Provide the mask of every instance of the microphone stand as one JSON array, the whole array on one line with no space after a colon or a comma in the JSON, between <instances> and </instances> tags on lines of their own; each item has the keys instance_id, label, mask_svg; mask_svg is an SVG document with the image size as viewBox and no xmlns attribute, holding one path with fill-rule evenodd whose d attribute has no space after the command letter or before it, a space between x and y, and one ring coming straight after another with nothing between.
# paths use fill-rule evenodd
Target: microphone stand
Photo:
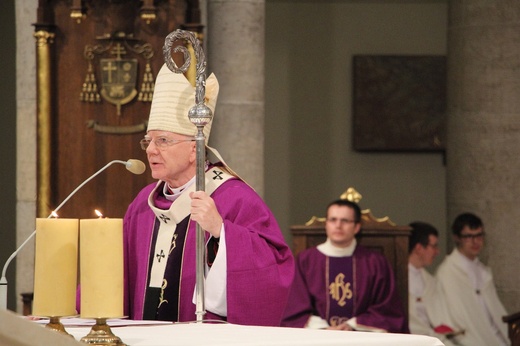
<instances>
[{"instance_id":1,"label":"microphone stand","mask_svg":"<svg viewBox=\"0 0 520 346\"><path fill-rule=\"evenodd\" d=\"M193 32L186 31L178 29L166 36L163 52L165 63L172 72L177 73L185 73L189 68L191 61L191 57L187 48L182 45L177 46L172 49L173 43L177 40L182 39L190 42L195 52L196 62L196 92L195 97L196 105L191 108L188 113L189 120L197 127L197 133L195 137L196 145L196 191L205 191L205 137L203 132L204 126L210 122L213 116L211 109L204 104L206 76L205 77L206 63L205 56L200 43ZM206 312L204 306L204 282L205 260L205 232L197 222L196 227L196 321L201 323ZM172 58L172 52L182 52L184 57L184 64L178 68Z\"/></svg>"},{"instance_id":2,"label":"microphone stand","mask_svg":"<svg viewBox=\"0 0 520 346\"><path fill-rule=\"evenodd\" d=\"M24 242L13 252L4 265L2 272L2 275L0 279L0 309L7 310L7 294L8 284L6 276L7 269L10 263L17 255L26 244L33 238L36 233L35 229ZM100 169L77 187L69 194L47 218L51 217L80 189L87 183L103 171L110 166L115 163L120 163L125 165L132 173L136 174L140 174L144 171L139 172L135 171L134 167L131 167L133 163L137 162L139 160L131 160L127 161L117 160L113 160ZM139 161L141 164L143 163Z\"/></svg>"}]
</instances>

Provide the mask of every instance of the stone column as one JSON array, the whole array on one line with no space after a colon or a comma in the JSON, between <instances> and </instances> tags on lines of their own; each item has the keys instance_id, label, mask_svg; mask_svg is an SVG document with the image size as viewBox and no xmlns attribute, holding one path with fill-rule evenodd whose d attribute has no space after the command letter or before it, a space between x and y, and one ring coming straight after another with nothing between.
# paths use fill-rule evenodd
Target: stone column
<instances>
[{"instance_id":1,"label":"stone column","mask_svg":"<svg viewBox=\"0 0 520 346\"><path fill-rule=\"evenodd\" d=\"M220 92L209 144L219 150L226 162L260 194L263 195L264 181L264 43L265 0L242 1L238 0L212 0L207 3L208 18L207 23L207 47L208 73L214 72L220 83Z\"/></svg>"},{"instance_id":2,"label":"stone column","mask_svg":"<svg viewBox=\"0 0 520 346\"><path fill-rule=\"evenodd\" d=\"M509 313L520 311L520 276L515 274L515 269L520 261L520 253L518 246L520 211L518 204L520 191L520 2L492 0L473 1L453 0L449 2L448 55L448 126L447 155L447 188L448 220L452 221L460 212L471 211L483 218L486 233L485 246L481 259L492 268L499 295Z\"/></svg>"},{"instance_id":3,"label":"stone column","mask_svg":"<svg viewBox=\"0 0 520 346\"><path fill-rule=\"evenodd\" d=\"M17 76L17 181L16 232L17 246L21 245L26 238L34 231L36 218L37 164L36 154L37 150L36 97L36 67L34 27L29 24L35 22L38 3L34 1L24 0L15 2L16 20L17 62L16 72ZM16 301L17 305L16 311L22 313L22 301L19 294L26 292L33 292L34 256L34 238L19 252L16 258ZM10 282L9 291L15 288ZM10 267L10 271L15 269Z\"/></svg>"}]
</instances>

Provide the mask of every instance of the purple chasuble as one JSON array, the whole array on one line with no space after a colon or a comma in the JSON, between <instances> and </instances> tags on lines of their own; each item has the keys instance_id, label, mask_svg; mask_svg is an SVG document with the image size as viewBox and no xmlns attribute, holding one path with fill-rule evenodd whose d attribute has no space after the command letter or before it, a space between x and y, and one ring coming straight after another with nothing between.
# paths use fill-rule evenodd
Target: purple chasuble
<instances>
[{"instance_id":1,"label":"purple chasuble","mask_svg":"<svg viewBox=\"0 0 520 346\"><path fill-rule=\"evenodd\" d=\"M328 306L326 315L326 319L331 326L336 326L346 321L353 316L353 303L354 305L353 292L354 281L353 274L353 262L352 257L326 257L327 275L328 299Z\"/></svg>"},{"instance_id":2,"label":"purple chasuble","mask_svg":"<svg viewBox=\"0 0 520 346\"><path fill-rule=\"evenodd\" d=\"M397 291L393 272L387 260L382 254L357 245L352 256L353 280L355 284L352 290L353 295L352 316L345 314L343 318L356 317L357 325L379 328L390 332L403 333L409 333L407 320ZM300 252L297 258L295 276L281 326L294 327L305 327L312 315L318 316L328 321L327 315L329 300L329 280L325 277L328 273L326 266L328 257L314 247Z\"/></svg>"},{"instance_id":3,"label":"purple chasuble","mask_svg":"<svg viewBox=\"0 0 520 346\"><path fill-rule=\"evenodd\" d=\"M272 213L255 191L240 179L231 179L222 183L211 195L220 214L223 219L225 232L225 245L227 250L226 297L228 322L237 324L267 326L279 326L294 274L294 263L292 253L287 245ZM156 186L155 182L144 188L129 206L124 219L125 294L125 313L132 319L143 319L144 306L149 274L149 261L154 251L153 236L156 217L148 204L148 198ZM180 271L178 309L178 322L196 320L195 307L193 300L196 278L196 223L189 220L181 262L168 263L168 268L175 267ZM160 198L157 193L153 196L154 204ZM218 179L218 175L212 176L206 179ZM213 315L208 311L208 316Z\"/></svg>"}]
</instances>

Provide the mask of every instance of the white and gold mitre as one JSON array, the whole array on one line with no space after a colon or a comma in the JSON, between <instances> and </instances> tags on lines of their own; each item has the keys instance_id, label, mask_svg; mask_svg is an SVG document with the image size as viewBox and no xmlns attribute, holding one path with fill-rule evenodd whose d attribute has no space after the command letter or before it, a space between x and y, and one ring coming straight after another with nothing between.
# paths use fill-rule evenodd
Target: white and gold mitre
<instances>
[{"instance_id":1,"label":"white and gold mitre","mask_svg":"<svg viewBox=\"0 0 520 346\"><path fill-rule=\"evenodd\" d=\"M195 136L197 132L197 127L188 119L188 113L191 108L196 105L195 100L195 89L182 73L177 73L173 72L164 64L158 74L156 79L148 124L147 131L156 130L168 131L188 136ZM217 79L213 73L206 79L205 98L205 105L211 109L214 116L219 90L219 84ZM211 130L212 120L204 128L205 139L207 144Z\"/></svg>"}]
</instances>

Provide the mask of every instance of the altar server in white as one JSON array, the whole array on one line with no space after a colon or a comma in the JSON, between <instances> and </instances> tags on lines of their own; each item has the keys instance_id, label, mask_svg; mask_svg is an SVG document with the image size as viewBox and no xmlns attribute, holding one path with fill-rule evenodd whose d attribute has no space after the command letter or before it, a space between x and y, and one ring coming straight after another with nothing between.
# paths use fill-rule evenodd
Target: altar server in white
<instances>
[{"instance_id":1,"label":"altar server in white","mask_svg":"<svg viewBox=\"0 0 520 346\"><path fill-rule=\"evenodd\" d=\"M446 294L449 309L450 313L458 327L465 330L465 334L461 338L462 345L481 346L494 346L509 345L506 325L501 318L508 314L498 297L490 268L483 264L477 257L483 248L485 235L483 223L479 217L471 213L463 213L456 218L452 226L453 235L456 247L440 266L437 273L437 277Z\"/></svg>"},{"instance_id":2,"label":"altar server in white","mask_svg":"<svg viewBox=\"0 0 520 346\"><path fill-rule=\"evenodd\" d=\"M414 222L409 225L412 227L409 243L409 261L408 265L409 285L409 326L411 334L420 334L432 336L439 338L447 346L458 345L456 338L459 331L455 330L449 316L445 298L441 288L435 278L430 274L426 268L431 265L439 253L438 232L436 228L429 224L424 222Z\"/></svg>"}]
</instances>

